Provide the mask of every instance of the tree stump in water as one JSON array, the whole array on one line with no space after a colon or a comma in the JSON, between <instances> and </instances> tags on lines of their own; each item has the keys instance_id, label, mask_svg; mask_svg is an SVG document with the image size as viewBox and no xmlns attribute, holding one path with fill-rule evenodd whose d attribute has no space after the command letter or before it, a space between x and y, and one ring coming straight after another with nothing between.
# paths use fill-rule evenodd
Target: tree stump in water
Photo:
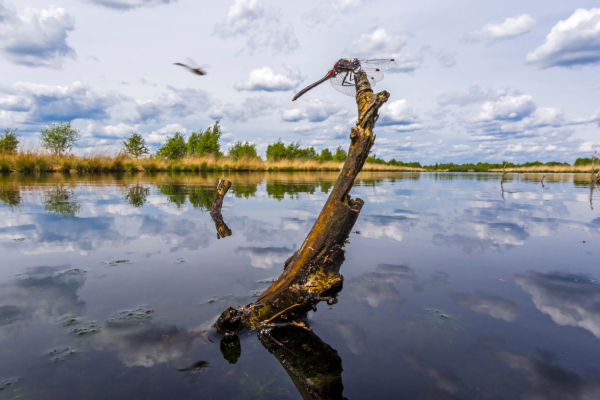
<instances>
[{"instance_id":1,"label":"tree stump in water","mask_svg":"<svg viewBox=\"0 0 600 400\"><path fill-rule=\"evenodd\" d=\"M231 188L232 182L223 179L219 179L217 186L217 193L209 211L210 214L215 224L218 239L227 237L231 236L232 232L227 226L224 221L221 212L224 197L230 188Z\"/></svg>"},{"instance_id":2,"label":"tree stump in water","mask_svg":"<svg viewBox=\"0 0 600 400\"><path fill-rule=\"evenodd\" d=\"M338 272L344 260L344 245L356 221L364 203L361 199L352 199L349 193L356 177L361 170L369 154L375 139L373 129L378 118L378 109L389 99L389 93L384 91L374 95L365 72L358 72L356 76L356 98L358 109L358 118L356 126L351 129L348 156L337 180L321 212L303 244L285 263L283 273L255 302L239 309L230 308L223 313L214 325L220 333L231 333L246 328L261 328L305 318L309 310L316 310L316 305L323 300L332 305L337 303L337 294L342 290L343 276Z\"/></svg>"}]
</instances>

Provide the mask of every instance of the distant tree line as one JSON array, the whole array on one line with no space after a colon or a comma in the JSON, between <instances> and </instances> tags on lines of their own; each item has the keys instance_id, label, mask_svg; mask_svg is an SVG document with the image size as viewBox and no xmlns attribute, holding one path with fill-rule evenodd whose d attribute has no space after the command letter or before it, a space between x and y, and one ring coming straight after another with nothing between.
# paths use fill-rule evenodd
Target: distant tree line
<instances>
[{"instance_id":1,"label":"distant tree line","mask_svg":"<svg viewBox=\"0 0 600 400\"><path fill-rule=\"evenodd\" d=\"M161 145L156 152L157 157L172 160L180 159L186 156L209 156L220 157L224 156L220 144L222 133L218 119L212 126L204 130L195 131L186 139L182 133L176 132ZM268 161L291 160L305 160L343 162L347 159L347 152L340 146L333 152L327 148L322 149L319 154L313 146L302 148L299 141L286 144L281 139L267 146L266 157ZM72 149L81 137L80 132L72 125L72 121L55 121L41 128L40 133L41 145L53 154L58 156L63 155ZM402 166L426 169L436 171L441 170L454 172L483 171L502 168L505 163L486 163L482 162L461 164L449 163L438 163L430 165L423 165L419 162L404 162L393 159L386 161L373 154L367 158L366 163L396 166ZM132 132L122 143L122 151L137 159L149 153L149 149L142 135L137 132ZM19 143L19 135L16 129L7 128L0 135L0 155L17 155ZM250 159L259 157L256 148L256 144L239 141L228 148L227 156L237 160L244 158ZM507 168L539 166L570 166L567 162L550 161L545 163L535 161L521 164L506 162ZM577 158L573 166L583 166L592 164L592 158Z\"/></svg>"}]
</instances>

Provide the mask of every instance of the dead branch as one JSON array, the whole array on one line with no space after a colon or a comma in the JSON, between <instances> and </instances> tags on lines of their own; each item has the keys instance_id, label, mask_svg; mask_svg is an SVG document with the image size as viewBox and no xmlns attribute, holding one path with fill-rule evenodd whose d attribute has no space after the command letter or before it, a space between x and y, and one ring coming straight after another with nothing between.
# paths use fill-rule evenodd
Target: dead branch
<instances>
[{"instance_id":1,"label":"dead branch","mask_svg":"<svg viewBox=\"0 0 600 400\"><path fill-rule=\"evenodd\" d=\"M591 183L597 182L600 181L600 169L599 171L596 175L595 170L595 163L597 151L595 151L592 158L591 171Z\"/></svg>"},{"instance_id":2,"label":"dead branch","mask_svg":"<svg viewBox=\"0 0 600 400\"><path fill-rule=\"evenodd\" d=\"M305 318L309 310L316 310L316 305L323 300L332 305L337 302L337 294L341 291L343 284L343 276L338 272L344 260L344 245L356 221L364 203L361 199L352 199L349 193L368 156L375 139L373 129L378 118L379 108L389 99L389 93L384 91L374 95L365 72L358 72L356 76L356 96L358 115L356 126L351 129L348 157L330 194L314 225L300 248L285 262L283 274L253 303L239 309L230 308L224 312L214 325L219 332L234 332L246 328L259 328Z\"/></svg>"},{"instance_id":3,"label":"dead branch","mask_svg":"<svg viewBox=\"0 0 600 400\"><path fill-rule=\"evenodd\" d=\"M544 184L544 180L546 176L547 175L543 175L541 180L541 184L543 188L545 188Z\"/></svg>"},{"instance_id":4,"label":"dead branch","mask_svg":"<svg viewBox=\"0 0 600 400\"><path fill-rule=\"evenodd\" d=\"M224 197L228 191L231 187L232 183L223 179L219 179L217 186L217 192L214 199L209 211L212 218L215 223L215 227L217 231L217 237L218 239L227 237L231 236L232 232L227 226L224 221L221 212Z\"/></svg>"}]
</instances>

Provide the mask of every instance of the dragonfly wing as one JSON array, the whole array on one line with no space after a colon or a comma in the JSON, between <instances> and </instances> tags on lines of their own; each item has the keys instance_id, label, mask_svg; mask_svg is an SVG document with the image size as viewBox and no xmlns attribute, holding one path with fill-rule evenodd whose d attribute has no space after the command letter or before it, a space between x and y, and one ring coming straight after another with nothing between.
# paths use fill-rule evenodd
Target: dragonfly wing
<instances>
[{"instance_id":1,"label":"dragonfly wing","mask_svg":"<svg viewBox=\"0 0 600 400\"><path fill-rule=\"evenodd\" d=\"M196 69L199 68L198 64L192 59L188 57L186 57L188 64L192 69Z\"/></svg>"},{"instance_id":2,"label":"dragonfly wing","mask_svg":"<svg viewBox=\"0 0 600 400\"><path fill-rule=\"evenodd\" d=\"M382 80L384 78L384 74L381 70L378 70L374 71L365 71L373 87L374 82L378 82Z\"/></svg>"},{"instance_id":3,"label":"dragonfly wing","mask_svg":"<svg viewBox=\"0 0 600 400\"><path fill-rule=\"evenodd\" d=\"M377 70L384 71L400 67L399 64L395 59L360 59L361 67L366 72Z\"/></svg>"},{"instance_id":4,"label":"dragonfly wing","mask_svg":"<svg viewBox=\"0 0 600 400\"><path fill-rule=\"evenodd\" d=\"M353 75L351 72L343 72L330 79L330 82L333 88L342 93L349 96L354 97L356 93L355 83Z\"/></svg>"}]
</instances>

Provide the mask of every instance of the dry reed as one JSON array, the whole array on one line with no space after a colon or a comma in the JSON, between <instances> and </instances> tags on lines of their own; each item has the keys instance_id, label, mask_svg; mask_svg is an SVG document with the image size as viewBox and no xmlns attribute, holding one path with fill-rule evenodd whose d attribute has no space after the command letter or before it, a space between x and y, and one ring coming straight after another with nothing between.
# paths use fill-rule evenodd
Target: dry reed
<instances>
[{"instance_id":1,"label":"dry reed","mask_svg":"<svg viewBox=\"0 0 600 400\"><path fill-rule=\"evenodd\" d=\"M185 157L179 160L170 161L154 157L146 157L137 159L121 154L113 156L95 152L82 156L69 155L57 156L34 150L26 150L14 155L0 155L0 172L19 172L23 173L42 172L91 173L132 172L152 172L169 171L173 172L226 171L340 171L343 164L338 162L322 162L314 160L295 160L264 161L260 158L247 159L243 158L238 160L228 157L216 157L212 156L198 157ZM422 171L422 169L399 166L393 166L377 164L366 164L363 170L370 171Z\"/></svg>"}]
</instances>

